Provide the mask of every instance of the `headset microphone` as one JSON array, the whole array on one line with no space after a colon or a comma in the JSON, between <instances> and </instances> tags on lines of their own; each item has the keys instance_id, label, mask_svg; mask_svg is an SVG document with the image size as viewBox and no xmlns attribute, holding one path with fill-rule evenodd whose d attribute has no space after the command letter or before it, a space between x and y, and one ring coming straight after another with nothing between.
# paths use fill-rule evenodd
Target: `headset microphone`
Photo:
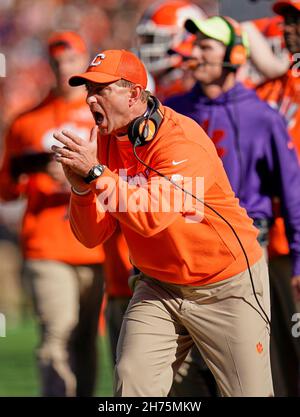
<instances>
[{"instance_id":1,"label":"headset microphone","mask_svg":"<svg viewBox=\"0 0 300 417\"><path fill-rule=\"evenodd\" d=\"M188 60L187 59L185 64L189 69L194 70L198 68L198 67L211 66L217 66L231 69L235 69L236 67L235 65L229 62L224 62L214 63L210 62L200 63L195 59L192 58Z\"/></svg>"}]
</instances>

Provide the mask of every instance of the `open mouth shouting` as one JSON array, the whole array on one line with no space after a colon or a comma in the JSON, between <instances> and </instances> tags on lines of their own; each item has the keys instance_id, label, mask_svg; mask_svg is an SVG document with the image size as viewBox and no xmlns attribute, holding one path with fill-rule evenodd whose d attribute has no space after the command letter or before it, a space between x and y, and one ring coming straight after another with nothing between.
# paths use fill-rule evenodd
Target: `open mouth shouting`
<instances>
[{"instance_id":1,"label":"open mouth shouting","mask_svg":"<svg viewBox=\"0 0 300 417\"><path fill-rule=\"evenodd\" d=\"M94 111L92 112L96 125L100 127L104 119L104 115L98 111Z\"/></svg>"}]
</instances>

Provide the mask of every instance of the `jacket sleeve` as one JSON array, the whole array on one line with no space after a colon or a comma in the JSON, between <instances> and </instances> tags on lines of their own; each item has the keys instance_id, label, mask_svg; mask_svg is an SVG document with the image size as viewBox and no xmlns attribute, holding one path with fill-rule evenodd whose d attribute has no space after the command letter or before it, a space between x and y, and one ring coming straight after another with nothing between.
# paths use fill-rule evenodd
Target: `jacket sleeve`
<instances>
[{"instance_id":1,"label":"jacket sleeve","mask_svg":"<svg viewBox=\"0 0 300 417\"><path fill-rule=\"evenodd\" d=\"M300 275L300 167L296 152L291 138L288 133L285 123L282 117L276 114L277 118L272 121L272 139L268 157L270 167L273 172L274 182L274 192L280 199L281 207L281 211L285 222L286 232L293 262L293 275Z\"/></svg>"},{"instance_id":2,"label":"jacket sleeve","mask_svg":"<svg viewBox=\"0 0 300 417\"><path fill-rule=\"evenodd\" d=\"M149 175L139 177L142 181L138 184L128 182L118 175L106 168L103 175L99 178L94 186L94 190L102 204L110 213L113 217L132 230L145 237L150 237L160 232L169 226L181 216L193 217L194 221L201 221L203 216L203 205L169 182L166 178L162 178L156 173L148 169L144 172ZM193 194L197 193L199 198L204 199L204 189L209 188L214 180L214 164L204 149L198 143L187 143L181 140L181 143L174 143L169 146L162 146L160 150L154 154L150 163L151 167L171 179L178 185L189 191ZM199 185L195 179L199 177Z\"/></svg>"},{"instance_id":3,"label":"jacket sleeve","mask_svg":"<svg viewBox=\"0 0 300 417\"><path fill-rule=\"evenodd\" d=\"M104 212L96 196L93 192L83 196L78 196L72 192L71 195L69 210L70 226L76 238L85 246L89 248L92 248L106 241L114 232L117 226L117 221L108 212Z\"/></svg>"},{"instance_id":4,"label":"jacket sleeve","mask_svg":"<svg viewBox=\"0 0 300 417\"><path fill-rule=\"evenodd\" d=\"M117 221L113 218L109 212L105 212L99 201L96 194L92 191L86 195L81 196L77 195L72 191L69 206L69 214L70 226L76 238L86 247L91 248L103 243L113 234L117 227ZM103 160L103 157L107 156L107 148L103 145L104 141L98 136L98 142L99 160Z\"/></svg>"}]
</instances>

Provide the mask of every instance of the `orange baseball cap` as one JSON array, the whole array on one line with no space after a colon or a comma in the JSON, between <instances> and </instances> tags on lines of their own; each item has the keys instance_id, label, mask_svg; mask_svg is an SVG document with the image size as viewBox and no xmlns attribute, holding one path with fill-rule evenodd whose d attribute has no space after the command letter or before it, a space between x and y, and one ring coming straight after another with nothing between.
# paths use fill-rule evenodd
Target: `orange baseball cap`
<instances>
[{"instance_id":1,"label":"orange baseball cap","mask_svg":"<svg viewBox=\"0 0 300 417\"><path fill-rule=\"evenodd\" d=\"M126 50L106 50L96 55L85 73L72 76L69 80L69 84L72 86L77 86L82 85L89 81L96 83L109 83L124 79L135 84L140 84L145 90L147 85L147 73L143 63L142 63L138 57L131 52Z\"/></svg>"},{"instance_id":2,"label":"orange baseball cap","mask_svg":"<svg viewBox=\"0 0 300 417\"><path fill-rule=\"evenodd\" d=\"M272 7L274 12L280 15L282 15L286 9L291 8L291 7L297 9L299 12L300 10L300 1L298 0L279 0L274 3Z\"/></svg>"},{"instance_id":3,"label":"orange baseball cap","mask_svg":"<svg viewBox=\"0 0 300 417\"><path fill-rule=\"evenodd\" d=\"M50 56L55 56L59 54L67 49L72 49L80 53L87 53L87 47L83 39L80 35L75 32L69 31L59 31L61 32L56 32L51 35L48 40L48 48Z\"/></svg>"}]
</instances>

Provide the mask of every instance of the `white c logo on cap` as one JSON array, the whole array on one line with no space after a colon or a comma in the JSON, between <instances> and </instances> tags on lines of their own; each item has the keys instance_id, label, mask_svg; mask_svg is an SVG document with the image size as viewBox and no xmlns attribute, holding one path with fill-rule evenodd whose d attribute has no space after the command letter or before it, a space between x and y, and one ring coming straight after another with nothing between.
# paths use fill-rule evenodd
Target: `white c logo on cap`
<instances>
[{"instance_id":1,"label":"white c logo on cap","mask_svg":"<svg viewBox=\"0 0 300 417\"><path fill-rule=\"evenodd\" d=\"M97 66L101 64L102 60L106 58L105 54L101 53L99 54L97 54L94 58L90 64L90 66Z\"/></svg>"}]
</instances>

